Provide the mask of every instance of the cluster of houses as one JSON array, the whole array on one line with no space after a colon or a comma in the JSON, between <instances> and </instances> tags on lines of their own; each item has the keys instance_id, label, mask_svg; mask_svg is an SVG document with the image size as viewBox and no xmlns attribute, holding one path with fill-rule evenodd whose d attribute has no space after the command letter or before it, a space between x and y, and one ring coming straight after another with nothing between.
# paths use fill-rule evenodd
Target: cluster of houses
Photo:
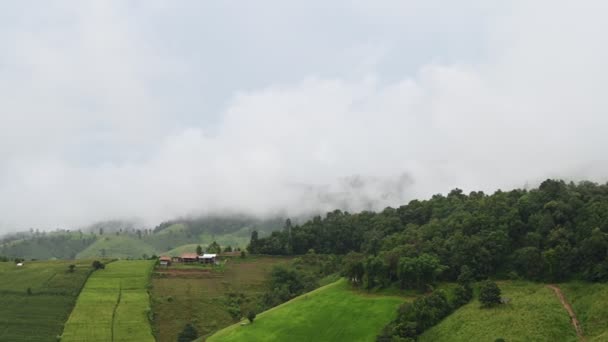
<instances>
[{"instance_id":1,"label":"cluster of houses","mask_svg":"<svg viewBox=\"0 0 608 342\"><path fill-rule=\"evenodd\" d=\"M159 261L161 266L169 266L173 263L193 263L212 264L216 264L217 254L207 254L207 253L199 255L196 253L184 253L179 256L169 257L171 256L160 256Z\"/></svg>"}]
</instances>

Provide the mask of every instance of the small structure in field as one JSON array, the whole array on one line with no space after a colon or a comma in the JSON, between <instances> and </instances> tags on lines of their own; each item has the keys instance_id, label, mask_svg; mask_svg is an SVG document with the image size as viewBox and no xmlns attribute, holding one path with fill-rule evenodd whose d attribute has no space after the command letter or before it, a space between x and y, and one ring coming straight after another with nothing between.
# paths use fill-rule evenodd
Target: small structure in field
<instances>
[{"instance_id":1,"label":"small structure in field","mask_svg":"<svg viewBox=\"0 0 608 342\"><path fill-rule=\"evenodd\" d=\"M162 256L159 258L159 262L161 266L170 266L172 261L172 258L168 256Z\"/></svg>"},{"instance_id":2,"label":"small structure in field","mask_svg":"<svg viewBox=\"0 0 608 342\"><path fill-rule=\"evenodd\" d=\"M19 263L17 263L16 266L19 267L23 266L23 263L21 262Z\"/></svg>"},{"instance_id":3,"label":"small structure in field","mask_svg":"<svg viewBox=\"0 0 608 342\"><path fill-rule=\"evenodd\" d=\"M195 253L183 253L181 256L182 262L187 263L193 263L198 261L198 257L200 257Z\"/></svg>"},{"instance_id":4,"label":"small structure in field","mask_svg":"<svg viewBox=\"0 0 608 342\"><path fill-rule=\"evenodd\" d=\"M209 254L205 253L205 254L198 256L199 260L201 263L210 264L214 264L216 260L217 256L217 254Z\"/></svg>"}]
</instances>

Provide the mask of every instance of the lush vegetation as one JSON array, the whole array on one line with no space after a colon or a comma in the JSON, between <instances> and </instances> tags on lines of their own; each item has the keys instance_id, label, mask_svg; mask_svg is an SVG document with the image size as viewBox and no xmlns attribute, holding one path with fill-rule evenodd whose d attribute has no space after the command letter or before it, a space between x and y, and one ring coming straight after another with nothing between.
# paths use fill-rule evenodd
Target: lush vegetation
<instances>
[{"instance_id":1,"label":"lush vegetation","mask_svg":"<svg viewBox=\"0 0 608 342\"><path fill-rule=\"evenodd\" d=\"M587 182L577 184L547 179L537 190L518 189L506 192L498 191L491 195L475 191L467 195L458 189L452 190L447 196L437 195L428 200L415 200L396 209L388 208L379 213L367 212L352 214L338 210L327 214L325 218L317 217L301 225L293 225L288 220L281 231L277 231L262 239L253 231L249 247L251 253L280 254L302 254L311 249L321 253L333 254L362 253L360 264L350 269L355 272L347 275L353 280L361 279L367 287L386 286L391 283L407 283L412 277L412 273L403 271L412 259L428 255L420 264L437 259L439 269L419 271L425 282L436 279L454 281L459 276L463 267L467 267L475 279L482 279L493 275L534 280L559 281L574 278L596 281L608 280L608 186Z\"/></svg>"},{"instance_id":2,"label":"lush vegetation","mask_svg":"<svg viewBox=\"0 0 608 342\"><path fill-rule=\"evenodd\" d=\"M452 342L467 341L494 341L502 337L505 341L576 341L577 337L569 316L551 289L542 284L519 281L508 281L499 283L503 297L509 298L509 303L493 306L489 308L482 308L482 304L476 299L460 308L436 325L428 330L420 336L419 341L448 341Z\"/></svg>"},{"instance_id":3,"label":"lush vegetation","mask_svg":"<svg viewBox=\"0 0 608 342\"><path fill-rule=\"evenodd\" d=\"M399 308L397 318L384 327L381 333L377 338L377 342L406 341L415 341L417 337L429 328L436 324L461 306L469 302L473 296L472 289L468 283L464 283L454 287L449 298L445 290L437 290L429 294L416 299L413 303L405 303Z\"/></svg>"},{"instance_id":4,"label":"lush vegetation","mask_svg":"<svg viewBox=\"0 0 608 342\"><path fill-rule=\"evenodd\" d=\"M0 341L56 341L56 337L62 333L63 325L74 306L77 297L92 269L89 262L57 261L33 262L25 262L22 266L18 266L13 262L0 262Z\"/></svg>"},{"instance_id":5,"label":"lush vegetation","mask_svg":"<svg viewBox=\"0 0 608 342\"><path fill-rule=\"evenodd\" d=\"M87 234L80 232L72 232L65 230L61 230L53 232L47 232L36 230L29 231L31 232L15 234L3 237L0 241L0 255L14 258L18 257L21 258L46 260L49 259L75 259L77 254L90 245L95 242L96 238L94 234Z\"/></svg>"},{"instance_id":6,"label":"lush vegetation","mask_svg":"<svg viewBox=\"0 0 608 342\"><path fill-rule=\"evenodd\" d=\"M78 299L77 303L66 324L61 341L155 341L149 322L151 314L147 290L150 275L153 265L153 261L139 260L137 261L115 261L96 271L90 276Z\"/></svg>"},{"instance_id":7,"label":"lush vegetation","mask_svg":"<svg viewBox=\"0 0 608 342\"><path fill-rule=\"evenodd\" d=\"M377 333L391 318L397 307L405 300L401 297L377 295L372 295L351 289L345 279L339 281L303 295L281 305L257 315L253 323L244 325L237 324L220 331L209 338L209 342L218 341L226 342L234 341L373 341Z\"/></svg>"},{"instance_id":8,"label":"lush vegetation","mask_svg":"<svg viewBox=\"0 0 608 342\"><path fill-rule=\"evenodd\" d=\"M608 341L608 304L608 284L599 284L601 283L592 284L581 282L569 282L571 283L560 284L561 289L568 299L577 315L577 317L582 325L585 336L588 341Z\"/></svg>"},{"instance_id":9,"label":"lush vegetation","mask_svg":"<svg viewBox=\"0 0 608 342\"><path fill-rule=\"evenodd\" d=\"M247 256L247 258L233 257L223 260L221 266L189 265L175 265L167 268L159 267L155 270L152 280L151 296L154 315L154 327L158 341L174 342L183 331L185 336L191 336L192 330L185 328L190 324L199 335L204 336L230 325L243 317L250 311L258 311L260 303L268 287L267 280L274 267L288 264L292 258Z\"/></svg>"},{"instance_id":10,"label":"lush vegetation","mask_svg":"<svg viewBox=\"0 0 608 342\"><path fill-rule=\"evenodd\" d=\"M274 267L269 277L265 292L257 306L253 309L258 312L271 308L317 288L321 285L322 280L327 278L335 280L340 269L341 262L341 258L334 255L321 255L309 250L309 253L294 259L291 263Z\"/></svg>"}]
</instances>

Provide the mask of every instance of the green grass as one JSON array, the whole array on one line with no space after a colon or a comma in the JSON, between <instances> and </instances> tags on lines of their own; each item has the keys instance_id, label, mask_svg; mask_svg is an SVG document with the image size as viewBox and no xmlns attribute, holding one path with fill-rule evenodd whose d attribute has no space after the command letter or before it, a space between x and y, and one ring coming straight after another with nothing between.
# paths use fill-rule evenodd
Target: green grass
<instances>
[{"instance_id":1,"label":"green grass","mask_svg":"<svg viewBox=\"0 0 608 342\"><path fill-rule=\"evenodd\" d=\"M76 255L78 259L85 258L113 257L114 258L141 258L145 254L149 256L155 253L155 249L150 245L145 242L134 237L119 235L119 236L107 234L109 235L99 237L95 242Z\"/></svg>"},{"instance_id":2,"label":"green grass","mask_svg":"<svg viewBox=\"0 0 608 342\"><path fill-rule=\"evenodd\" d=\"M157 235L165 235L177 233L178 234L184 233L188 228L185 224L181 223L175 223L177 224L173 224L166 228L158 232Z\"/></svg>"},{"instance_id":3,"label":"green grass","mask_svg":"<svg viewBox=\"0 0 608 342\"><path fill-rule=\"evenodd\" d=\"M582 326L584 334L588 341L608 341L608 284L574 282L559 285L562 291L572 306Z\"/></svg>"},{"instance_id":4,"label":"green grass","mask_svg":"<svg viewBox=\"0 0 608 342\"><path fill-rule=\"evenodd\" d=\"M230 246L234 248L239 247L243 249L248 245L250 241L251 231L249 227L244 227L238 231L231 233L216 234L212 234L207 232L199 235L199 239L204 245L208 245L215 241L223 247Z\"/></svg>"},{"instance_id":5,"label":"green grass","mask_svg":"<svg viewBox=\"0 0 608 342\"><path fill-rule=\"evenodd\" d=\"M479 301L475 300L459 309L441 322L423 334L419 340L423 342L432 341L448 341L452 342L465 341L493 341L498 338L503 338L508 342L523 341L576 341L576 333L570 322L570 318L553 291L542 284L526 282L500 282L499 285L502 291L502 296L511 299L510 303L487 309L481 309Z\"/></svg>"},{"instance_id":6,"label":"green grass","mask_svg":"<svg viewBox=\"0 0 608 342\"><path fill-rule=\"evenodd\" d=\"M204 248L205 247L204 245L195 243L196 244L190 244L182 245L165 252L161 253L163 255L175 256L179 256L184 253L195 253L196 251L197 246L200 245Z\"/></svg>"},{"instance_id":7,"label":"green grass","mask_svg":"<svg viewBox=\"0 0 608 342\"><path fill-rule=\"evenodd\" d=\"M259 314L253 324L240 325L236 324L218 332L209 338L208 342L219 341L288 341L292 342L305 341L374 341L376 336L384 326L395 317L397 307L405 301L404 297L373 295L369 295L352 290L343 279L296 298L279 306Z\"/></svg>"},{"instance_id":8,"label":"green grass","mask_svg":"<svg viewBox=\"0 0 608 342\"><path fill-rule=\"evenodd\" d=\"M206 335L230 325L235 322L227 310L226 297L227 293L238 293L246 296L242 308L244 310L255 302L263 292L265 288L264 283L273 266L289 262L291 258L252 256L245 259L237 258L229 258L228 262L221 268L221 272L211 271L208 266L196 265L180 266L167 268L158 268L152 280L153 287L151 291L153 311L155 315L154 325L158 342L174 341L187 323L192 323L201 335Z\"/></svg>"},{"instance_id":9,"label":"green grass","mask_svg":"<svg viewBox=\"0 0 608 342\"><path fill-rule=\"evenodd\" d=\"M147 286L154 261L139 260L137 261L119 261L108 264L105 269L96 271L91 275L79 297L77 303L66 324L62 338L62 342L77 341L154 341L148 318L149 302L147 291Z\"/></svg>"},{"instance_id":10,"label":"green grass","mask_svg":"<svg viewBox=\"0 0 608 342\"><path fill-rule=\"evenodd\" d=\"M90 272L90 261L37 261L35 262L25 262L24 266L18 268L13 262L6 262L0 263L0 341L56 341L56 336L61 334L65 322L75 303L79 292L86 280ZM78 265L73 273L68 272L68 267L71 263ZM27 295L27 288L31 289L32 295Z\"/></svg>"}]
</instances>

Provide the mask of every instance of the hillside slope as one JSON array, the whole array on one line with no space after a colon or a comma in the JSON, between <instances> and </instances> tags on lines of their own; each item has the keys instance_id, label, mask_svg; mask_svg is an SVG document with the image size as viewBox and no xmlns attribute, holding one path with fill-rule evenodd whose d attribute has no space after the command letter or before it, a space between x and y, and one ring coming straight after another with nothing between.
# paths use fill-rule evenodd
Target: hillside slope
<instances>
[{"instance_id":1,"label":"hillside slope","mask_svg":"<svg viewBox=\"0 0 608 342\"><path fill-rule=\"evenodd\" d=\"M608 341L608 284L602 283L591 284L582 282L572 282L564 284L560 284L560 287L570 302L582 326L583 332L588 341Z\"/></svg>"},{"instance_id":2,"label":"hillside slope","mask_svg":"<svg viewBox=\"0 0 608 342\"><path fill-rule=\"evenodd\" d=\"M0 262L0 341L9 341L13 342L28 341L56 341L56 336L61 334L64 324L73 308L77 297L91 270L89 261L38 261L34 262L25 262L23 266L17 266L12 262ZM68 267L71 263L75 265L74 271L70 273Z\"/></svg>"},{"instance_id":3,"label":"hillside slope","mask_svg":"<svg viewBox=\"0 0 608 342\"><path fill-rule=\"evenodd\" d=\"M352 290L343 278L336 282L296 298L279 306L259 314L253 324L242 325L236 324L218 332L209 338L208 342L225 341L288 341L292 342L305 341L374 341L376 336L385 324L394 318L396 308L407 299L401 297L368 295Z\"/></svg>"},{"instance_id":4,"label":"hillside slope","mask_svg":"<svg viewBox=\"0 0 608 342\"><path fill-rule=\"evenodd\" d=\"M509 303L494 308L482 309L478 300L474 300L456 311L441 322L420 336L419 342L444 341L456 342L461 341L493 341L501 337L509 342L524 341L576 341L577 337L569 316L552 290L543 284L524 282L501 282L502 296L510 299Z\"/></svg>"},{"instance_id":5,"label":"hillside slope","mask_svg":"<svg viewBox=\"0 0 608 342\"><path fill-rule=\"evenodd\" d=\"M99 238L92 244L77 254L76 258L80 259L85 258L107 257L120 258L141 258L144 254L148 256L156 253L155 249L145 242L129 236L115 236L109 235L104 237Z\"/></svg>"}]
</instances>

